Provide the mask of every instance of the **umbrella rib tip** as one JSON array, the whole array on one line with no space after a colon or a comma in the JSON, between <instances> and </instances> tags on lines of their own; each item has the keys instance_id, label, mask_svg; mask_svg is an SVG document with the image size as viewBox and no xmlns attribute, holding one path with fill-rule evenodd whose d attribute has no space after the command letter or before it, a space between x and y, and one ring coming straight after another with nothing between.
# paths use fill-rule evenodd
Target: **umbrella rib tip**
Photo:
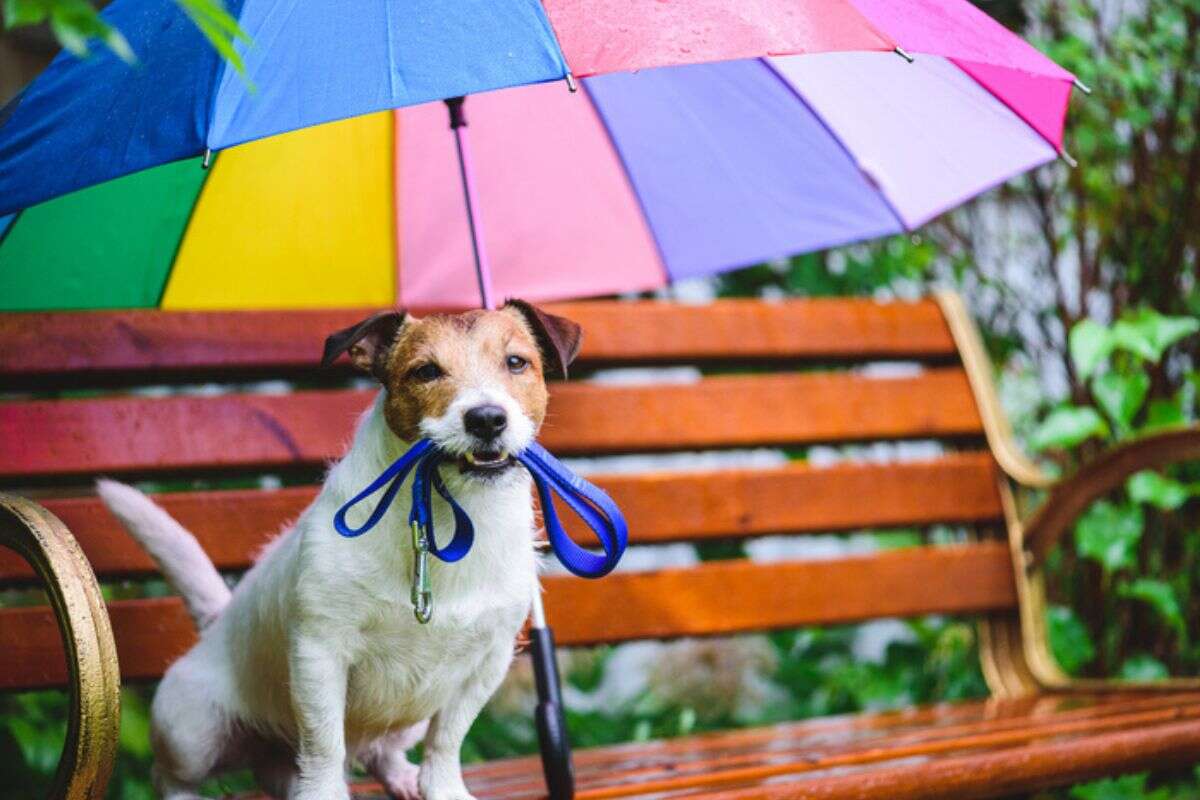
<instances>
[{"instance_id":1,"label":"umbrella rib tip","mask_svg":"<svg viewBox=\"0 0 1200 800\"><path fill-rule=\"evenodd\" d=\"M898 45L894 47L894 52L901 57L908 63L913 63L915 60L914 56L913 56L907 52L901 47Z\"/></svg>"}]
</instances>

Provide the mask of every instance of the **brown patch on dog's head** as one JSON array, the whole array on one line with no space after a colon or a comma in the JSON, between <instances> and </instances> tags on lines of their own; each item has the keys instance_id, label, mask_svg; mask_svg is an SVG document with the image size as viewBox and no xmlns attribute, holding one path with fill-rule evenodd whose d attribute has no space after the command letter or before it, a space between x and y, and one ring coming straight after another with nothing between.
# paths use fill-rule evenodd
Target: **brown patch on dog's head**
<instances>
[{"instance_id":1,"label":"brown patch on dog's head","mask_svg":"<svg viewBox=\"0 0 1200 800\"><path fill-rule=\"evenodd\" d=\"M520 440L523 429L531 440L544 420L548 399L545 378L563 375L578 352L581 338L579 325L518 300L496 311L475 310L453 315L438 314L419 319L392 312L393 316L376 315L330 337L326 346L326 360L348 350L356 364L375 375L388 391L383 407L389 427L402 439L409 442L441 431L443 446L464 451L468 437L462 430L464 409L477 404L500 404L508 413L511 436ZM512 420L518 411L528 423Z\"/></svg>"}]
</instances>

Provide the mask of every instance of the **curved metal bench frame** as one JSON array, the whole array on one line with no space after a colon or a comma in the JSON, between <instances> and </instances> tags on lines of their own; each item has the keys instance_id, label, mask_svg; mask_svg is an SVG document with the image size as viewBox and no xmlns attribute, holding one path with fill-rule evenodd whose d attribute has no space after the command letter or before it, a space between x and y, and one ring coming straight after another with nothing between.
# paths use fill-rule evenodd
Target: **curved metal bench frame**
<instances>
[{"instance_id":1,"label":"curved metal bench frame","mask_svg":"<svg viewBox=\"0 0 1200 800\"><path fill-rule=\"evenodd\" d=\"M14 550L33 567L45 589L57 620L64 647L70 679L70 715L62 754L49 797L55 800L99 800L104 796L116 755L120 714L120 677L115 643L100 588L92 570L73 536L59 519L36 503L14 495L0 493L0 545Z\"/></svg>"}]
</instances>

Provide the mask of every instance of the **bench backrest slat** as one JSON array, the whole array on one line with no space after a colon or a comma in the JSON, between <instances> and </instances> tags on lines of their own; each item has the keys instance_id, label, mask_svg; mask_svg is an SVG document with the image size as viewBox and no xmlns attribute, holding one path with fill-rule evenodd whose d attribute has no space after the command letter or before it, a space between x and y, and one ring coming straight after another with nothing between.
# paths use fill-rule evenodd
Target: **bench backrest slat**
<instances>
[{"instance_id":1,"label":"bench backrest slat","mask_svg":"<svg viewBox=\"0 0 1200 800\"><path fill-rule=\"evenodd\" d=\"M545 577L547 617L560 644L568 646L685 635L702 636L816 624L847 623L882 616L909 616L927 613L980 613L1009 607L1016 603L1007 549L998 541L945 547L917 547L868 556L802 562L758 563L743 560L708 562L686 569L665 569L647 573L616 573L594 583L568 577ZM109 606L124 680L143 680L158 677L169 663L195 641L195 631L178 599L117 601ZM50 611L46 608L0 609L0 690L29 689L60 685L66 680L65 663Z\"/></svg>"},{"instance_id":2,"label":"bench backrest slat","mask_svg":"<svg viewBox=\"0 0 1200 800\"><path fill-rule=\"evenodd\" d=\"M912 377L878 378L842 372L711 377L686 385L619 386L568 384L552 387L551 412L540 439L548 448L562 455L776 445L888 438L948 437L979 434L981 423L964 373L958 368L937 368ZM225 469L271 469L319 466L341 454L358 415L370 404L374 391L336 390L273 395L252 394L19 401L0 404L0 482L77 475Z\"/></svg>"},{"instance_id":3,"label":"bench backrest slat","mask_svg":"<svg viewBox=\"0 0 1200 800\"><path fill-rule=\"evenodd\" d=\"M627 303L576 303L548 305L547 309L576 320L586 329L582 363L811 358L955 358L955 345L934 301L886 304L856 298L771 303L733 299L703 308L666 304L639 303L635 310ZM148 311L0 314L0 386L21 386L33 379L157 376L212 371L316 372L324 336L363 319L371 310L304 311L159 312Z\"/></svg>"},{"instance_id":4,"label":"bench backrest slat","mask_svg":"<svg viewBox=\"0 0 1200 800\"><path fill-rule=\"evenodd\" d=\"M897 464L844 464L817 469L799 464L771 470L738 470L601 476L597 482L615 498L633 524L630 540L636 544L738 538L775 533L827 532L874 527L920 526L941 522L976 523L995 519L1001 512L995 486L997 471L988 453L951 454L934 460ZM263 545L304 510L316 494L316 488L304 486L271 491L241 490L157 494L156 500L196 536L220 570L244 570ZM74 531L93 569L101 575L126 576L153 573L155 565L95 497L45 498L44 505ZM0 584L33 579L33 570L15 555L0 549ZM593 535L572 515L563 515L569 532L582 544L594 543Z\"/></svg>"}]
</instances>

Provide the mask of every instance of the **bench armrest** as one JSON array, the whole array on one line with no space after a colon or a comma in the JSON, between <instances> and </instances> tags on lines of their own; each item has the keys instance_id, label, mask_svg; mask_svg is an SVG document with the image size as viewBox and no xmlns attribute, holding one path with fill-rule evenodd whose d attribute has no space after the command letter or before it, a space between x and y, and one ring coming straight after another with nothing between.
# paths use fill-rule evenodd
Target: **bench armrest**
<instances>
[{"instance_id":1,"label":"bench armrest","mask_svg":"<svg viewBox=\"0 0 1200 800\"><path fill-rule=\"evenodd\" d=\"M1141 470L1161 468L1173 463L1200 458L1200 425L1151 434L1118 446L1081 468L1077 473L1053 486L1045 502L1025 524L1015 517L1010 493L1005 492L1010 544L1015 565L1023 642L1030 670L1042 688L1053 690L1161 690L1200 689L1200 678L1177 678L1153 682L1138 682L1115 679L1074 679L1063 672L1051 652L1045 620L1046 602L1044 564L1046 554L1092 503L1123 484L1128 477Z\"/></svg>"},{"instance_id":2,"label":"bench armrest","mask_svg":"<svg viewBox=\"0 0 1200 800\"><path fill-rule=\"evenodd\" d=\"M24 498L0 492L0 544L15 551L31 564L44 586L56 617L67 656L71 687L71 706L66 738L50 797L59 800L87 800L103 798L117 750L120 681L116 651L109 619L95 575L73 536L61 521L44 508Z\"/></svg>"}]
</instances>

